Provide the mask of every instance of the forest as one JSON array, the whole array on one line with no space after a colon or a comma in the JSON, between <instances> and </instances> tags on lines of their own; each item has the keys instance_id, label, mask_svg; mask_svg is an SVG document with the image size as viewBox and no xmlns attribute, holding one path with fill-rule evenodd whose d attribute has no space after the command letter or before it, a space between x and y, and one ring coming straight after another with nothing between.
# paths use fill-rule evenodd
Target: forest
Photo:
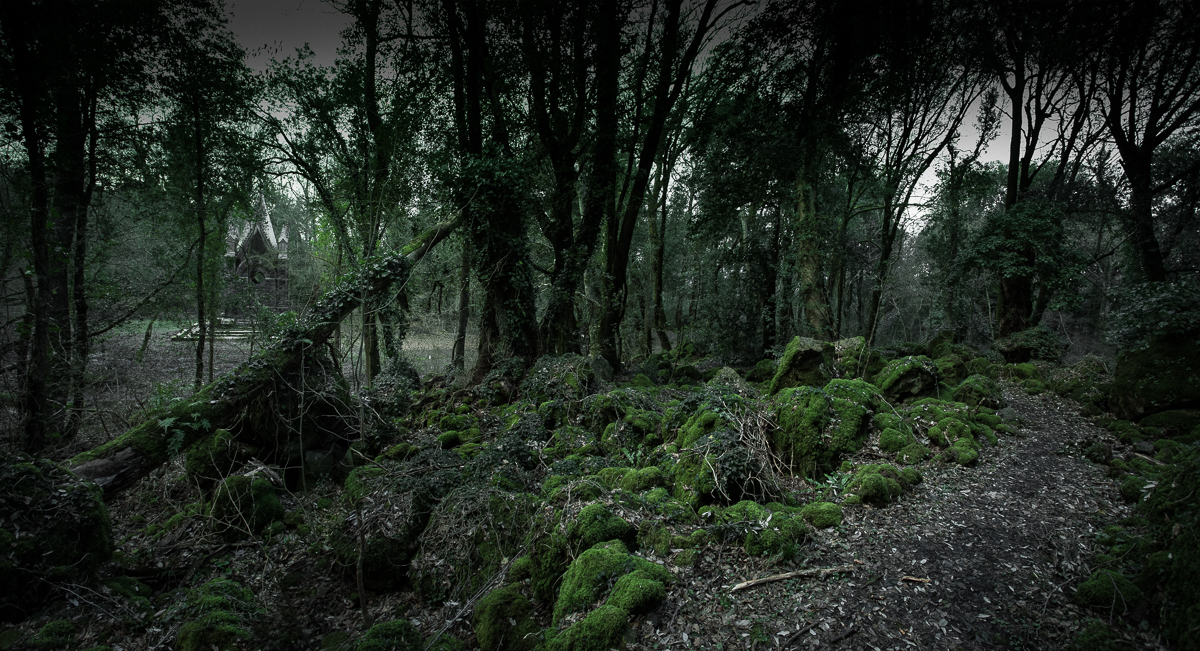
<instances>
[{"instance_id":1,"label":"forest","mask_svg":"<svg viewBox=\"0 0 1200 651\"><path fill-rule=\"evenodd\" d=\"M223 0L7 0L0 9L0 242L0 649L265 649L591 651L681 648L1200 649L1200 4L1181 0L328 0L321 6L345 25L335 57L242 44Z\"/></svg>"}]
</instances>

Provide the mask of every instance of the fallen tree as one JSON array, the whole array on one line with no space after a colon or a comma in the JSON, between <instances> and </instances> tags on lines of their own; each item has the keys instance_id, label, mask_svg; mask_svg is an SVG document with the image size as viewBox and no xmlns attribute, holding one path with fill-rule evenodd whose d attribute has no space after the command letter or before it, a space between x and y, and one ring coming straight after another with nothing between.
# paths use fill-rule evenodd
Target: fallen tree
<instances>
[{"instance_id":1,"label":"fallen tree","mask_svg":"<svg viewBox=\"0 0 1200 651\"><path fill-rule=\"evenodd\" d=\"M382 294L398 281L403 282L420 259L459 225L461 217L426 230L396 252L367 264L321 297L296 327L290 329L270 346L200 390L190 398L151 414L149 418L109 442L74 457L70 462L72 471L79 476L93 481L103 489L106 498L131 485L167 461L175 453L212 434L215 430L232 425L255 398L274 388L277 380L297 370L306 353L324 344L335 331L339 323L367 301Z\"/></svg>"}]
</instances>

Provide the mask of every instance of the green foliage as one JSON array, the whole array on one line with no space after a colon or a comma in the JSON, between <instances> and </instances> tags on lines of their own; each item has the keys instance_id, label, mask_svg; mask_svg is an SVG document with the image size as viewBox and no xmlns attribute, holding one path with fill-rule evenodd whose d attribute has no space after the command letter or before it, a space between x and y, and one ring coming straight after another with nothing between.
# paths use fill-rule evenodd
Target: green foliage
<instances>
[{"instance_id":1,"label":"green foliage","mask_svg":"<svg viewBox=\"0 0 1200 651\"><path fill-rule=\"evenodd\" d=\"M1127 578L1116 572L1102 569L1095 572L1076 588L1075 600L1082 605L1108 611L1120 615L1132 610L1142 599L1142 591Z\"/></svg>"},{"instance_id":2,"label":"green foliage","mask_svg":"<svg viewBox=\"0 0 1200 651\"><path fill-rule=\"evenodd\" d=\"M179 651L232 651L253 637L249 624L258 613L253 594L233 581L218 577L189 592L186 601L187 612L194 617L181 627L177 636L176 646Z\"/></svg>"},{"instance_id":3,"label":"green foliage","mask_svg":"<svg viewBox=\"0 0 1200 651\"><path fill-rule=\"evenodd\" d=\"M1177 281L1136 283L1123 285L1114 302L1118 306L1111 315L1106 332L1109 342L1122 351L1133 351L1147 348L1155 338L1191 333L1200 330L1200 284L1194 278L1182 277Z\"/></svg>"}]
</instances>

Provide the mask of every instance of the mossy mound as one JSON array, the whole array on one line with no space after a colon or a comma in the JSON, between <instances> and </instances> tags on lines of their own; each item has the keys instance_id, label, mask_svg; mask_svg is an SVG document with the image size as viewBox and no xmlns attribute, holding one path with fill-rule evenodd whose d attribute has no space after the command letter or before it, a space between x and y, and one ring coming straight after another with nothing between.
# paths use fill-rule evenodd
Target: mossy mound
<instances>
[{"instance_id":1,"label":"mossy mound","mask_svg":"<svg viewBox=\"0 0 1200 651\"><path fill-rule=\"evenodd\" d=\"M951 446L960 439L969 437L974 439L969 425L958 418L950 416L943 418L928 430L927 434L931 442L943 448Z\"/></svg>"},{"instance_id":2,"label":"mossy mound","mask_svg":"<svg viewBox=\"0 0 1200 651\"><path fill-rule=\"evenodd\" d=\"M1082 605L1099 609L1110 610L1116 614L1123 614L1133 609L1143 598L1142 592L1132 581L1115 571L1102 569L1095 572L1076 588L1075 600Z\"/></svg>"},{"instance_id":3,"label":"mossy mound","mask_svg":"<svg viewBox=\"0 0 1200 651\"><path fill-rule=\"evenodd\" d=\"M747 553L752 556L790 555L795 552L796 544L804 540L807 533L802 517L796 514L797 510L780 507L773 510L747 499L717 512L715 526L726 539L739 539Z\"/></svg>"},{"instance_id":4,"label":"mossy mound","mask_svg":"<svg viewBox=\"0 0 1200 651\"><path fill-rule=\"evenodd\" d=\"M456 488L436 505L418 541L419 549L410 562L409 576L417 592L428 603L439 603L475 593L491 577L502 570L507 560L520 553L525 534L535 526L537 502L530 494L512 493L493 487L472 485Z\"/></svg>"},{"instance_id":5,"label":"mossy mound","mask_svg":"<svg viewBox=\"0 0 1200 651\"><path fill-rule=\"evenodd\" d=\"M573 625L546 644L548 651L596 651L624 647L624 633L628 626L628 614L620 608L605 604L592 611L581 621Z\"/></svg>"},{"instance_id":6,"label":"mossy mound","mask_svg":"<svg viewBox=\"0 0 1200 651\"><path fill-rule=\"evenodd\" d=\"M887 362L878 352L865 345L865 339L861 336L840 340L834 344L837 366L841 371L843 377L860 379L872 377L884 368Z\"/></svg>"},{"instance_id":7,"label":"mossy mound","mask_svg":"<svg viewBox=\"0 0 1200 651\"><path fill-rule=\"evenodd\" d=\"M954 354L938 357L934 361L937 368L939 377L944 381L950 384L957 384L967 377L969 373L962 358Z\"/></svg>"},{"instance_id":8,"label":"mossy mound","mask_svg":"<svg viewBox=\"0 0 1200 651\"><path fill-rule=\"evenodd\" d=\"M227 541L236 541L262 532L270 523L282 519L285 511L280 502L271 483L267 479L242 476L234 476L224 480L215 491L211 514L216 522L216 528Z\"/></svg>"},{"instance_id":9,"label":"mossy mound","mask_svg":"<svg viewBox=\"0 0 1200 651\"><path fill-rule=\"evenodd\" d=\"M629 554L627 547L617 539L594 546L582 552L568 568L562 579L562 584L553 611L553 625L557 626L566 615L582 611L603 599L617 597L616 601L627 604L638 604L640 609L647 610L656 606L665 596L665 584L673 582L673 575L661 566ZM637 578L621 585L627 594L618 595L616 588L620 578L635 571L641 571ZM647 585L651 582L658 582L663 590ZM630 611L618 608L627 617ZM652 598L657 595L657 602Z\"/></svg>"},{"instance_id":10,"label":"mossy mound","mask_svg":"<svg viewBox=\"0 0 1200 651\"><path fill-rule=\"evenodd\" d=\"M650 466L642 469L631 469L624 474L619 483L621 488L632 492L642 492L665 485L667 477L658 466Z\"/></svg>"},{"instance_id":11,"label":"mossy mound","mask_svg":"<svg viewBox=\"0 0 1200 651\"><path fill-rule=\"evenodd\" d=\"M425 646L420 634L409 620L394 620L376 624L369 629L360 642L354 647L354 651L423 651Z\"/></svg>"},{"instance_id":12,"label":"mossy mound","mask_svg":"<svg viewBox=\"0 0 1200 651\"><path fill-rule=\"evenodd\" d=\"M218 577L189 592L186 599L188 612L198 616L182 626L177 634L176 647L179 651L231 651L239 648L254 637L249 625L258 613L252 592L231 580Z\"/></svg>"},{"instance_id":13,"label":"mossy mound","mask_svg":"<svg viewBox=\"0 0 1200 651\"><path fill-rule=\"evenodd\" d=\"M912 469L898 470L889 464L871 464L858 467L847 487L850 494L846 499L846 503L867 503L883 505L895 500L910 487L921 481L921 475Z\"/></svg>"},{"instance_id":14,"label":"mossy mound","mask_svg":"<svg viewBox=\"0 0 1200 651\"><path fill-rule=\"evenodd\" d=\"M840 505L828 502L812 502L801 508L798 514L801 518L817 529L840 525L843 517Z\"/></svg>"},{"instance_id":15,"label":"mossy mound","mask_svg":"<svg viewBox=\"0 0 1200 651\"><path fill-rule=\"evenodd\" d=\"M532 651L540 642L540 627L532 620L533 607L527 598L520 592L518 583L494 590L484 597L475 607L472 623L477 643L482 651Z\"/></svg>"},{"instance_id":16,"label":"mossy mound","mask_svg":"<svg viewBox=\"0 0 1200 651\"><path fill-rule=\"evenodd\" d=\"M896 456L896 462L906 465L914 465L923 461L929 457L930 452L929 448L920 444L914 443L907 446L898 452Z\"/></svg>"},{"instance_id":17,"label":"mossy mound","mask_svg":"<svg viewBox=\"0 0 1200 651\"><path fill-rule=\"evenodd\" d=\"M334 532L330 542L335 556L344 567L353 568L357 565L359 547L358 530L363 525L372 533L365 538L365 552L363 556L363 573L365 586L372 590L394 589L405 580L410 562L418 549L420 537L439 502L453 490L464 483L463 473L455 468L462 461L453 453L440 450L426 450L404 464L384 463L380 466L367 466L352 471L346 481L346 495L353 501L362 500L364 522L358 523L356 512L348 516Z\"/></svg>"},{"instance_id":18,"label":"mossy mound","mask_svg":"<svg viewBox=\"0 0 1200 651\"><path fill-rule=\"evenodd\" d=\"M834 379L824 386L824 390L828 395L855 403L873 412L879 410L883 396L876 386L863 380L845 379Z\"/></svg>"},{"instance_id":19,"label":"mossy mound","mask_svg":"<svg viewBox=\"0 0 1200 651\"><path fill-rule=\"evenodd\" d=\"M906 401L930 395L937 390L939 378L937 372L937 366L926 356L910 356L892 361L874 376L872 382L882 393L889 402Z\"/></svg>"},{"instance_id":20,"label":"mossy mound","mask_svg":"<svg viewBox=\"0 0 1200 651\"><path fill-rule=\"evenodd\" d=\"M797 336L787 345L770 384L769 394L774 395L785 389L799 386L822 387L829 381L834 348L832 344L805 337Z\"/></svg>"},{"instance_id":21,"label":"mossy mound","mask_svg":"<svg viewBox=\"0 0 1200 651\"><path fill-rule=\"evenodd\" d=\"M998 384L992 379L982 374L972 374L960 382L954 391L954 400L972 407L982 406L994 409L1003 408L1006 404Z\"/></svg>"},{"instance_id":22,"label":"mossy mound","mask_svg":"<svg viewBox=\"0 0 1200 651\"><path fill-rule=\"evenodd\" d=\"M1187 435L1195 429L1200 426L1200 409L1180 409L1163 411L1146 417L1139 421L1139 426L1158 428L1164 436L1174 436Z\"/></svg>"},{"instance_id":23,"label":"mossy mound","mask_svg":"<svg viewBox=\"0 0 1200 651\"><path fill-rule=\"evenodd\" d=\"M889 453L895 453L913 443L911 434L906 434L894 428L887 428L880 433L879 442L879 448L883 451Z\"/></svg>"},{"instance_id":24,"label":"mossy mound","mask_svg":"<svg viewBox=\"0 0 1200 651\"><path fill-rule=\"evenodd\" d=\"M871 414L868 408L856 402L832 396L820 389L809 387L797 387L780 392L775 402L778 427L770 436L772 445L779 457L797 473L809 477L814 477L837 466L843 456L857 452L866 441Z\"/></svg>"},{"instance_id":25,"label":"mossy mound","mask_svg":"<svg viewBox=\"0 0 1200 651\"><path fill-rule=\"evenodd\" d=\"M1104 621L1093 617L1083 621L1083 626L1074 636L1069 644L1065 647L1065 651L1122 651L1127 648L1125 644L1115 636L1112 630Z\"/></svg>"},{"instance_id":26,"label":"mossy mound","mask_svg":"<svg viewBox=\"0 0 1200 651\"><path fill-rule=\"evenodd\" d=\"M709 385L719 385L725 387L728 391L749 397L757 397L758 393L756 389L733 369L727 366L719 369L708 382Z\"/></svg>"},{"instance_id":27,"label":"mossy mound","mask_svg":"<svg viewBox=\"0 0 1200 651\"><path fill-rule=\"evenodd\" d=\"M636 544L636 529L623 519L615 515L603 504L591 504L580 511L579 515L568 525L568 536L574 541L578 541L581 547L589 548L599 543L615 540L619 540L628 545Z\"/></svg>"},{"instance_id":28,"label":"mossy mound","mask_svg":"<svg viewBox=\"0 0 1200 651\"><path fill-rule=\"evenodd\" d=\"M95 575L97 568L111 557L113 548L110 520L98 486L81 479L49 460L32 458L22 454L15 454L0 460L0 552L0 619L14 619L24 617L46 597L53 581L85 582Z\"/></svg>"}]
</instances>

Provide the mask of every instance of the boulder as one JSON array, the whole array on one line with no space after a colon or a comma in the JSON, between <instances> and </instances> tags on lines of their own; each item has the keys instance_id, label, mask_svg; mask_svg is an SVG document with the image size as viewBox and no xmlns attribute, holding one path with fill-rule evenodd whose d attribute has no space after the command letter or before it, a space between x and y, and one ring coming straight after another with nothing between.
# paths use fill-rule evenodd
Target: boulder
<instances>
[{"instance_id":1,"label":"boulder","mask_svg":"<svg viewBox=\"0 0 1200 651\"><path fill-rule=\"evenodd\" d=\"M1173 335L1156 338L1144 349L1124 352L1119 356L1113 376L1109 404L1114 413L1125 419L1136 420L1155 413L1171 410L1200 408L1200 331L1185 335Z\"/></svg>"},{"instance_id":2,"label":"boulder","mask_svg":"<svg viewBox=\"0 0 1200 651\"><path fill-rule=\"evenodd\" d=\"M784 389L800 386L823 387L831 378L830 370L834 351L833 344L806 337L795 337L787 346L771 382L770 394L774 395Z\"/></svg>"},{"instance_id":3,"label":"boulder","mask_svg":"<svg viewBox=\"0 0 1200 651\"><path fill-rule=\"evenodd\" d=\"M938 384L937 365L925 356L911 356L892 361L874 377L873 382L890 402L908 400L929 395L936 391Z\"/></svg>"},{"instance_id":4,"label":"boulder","mask_svg":"<svg viewBox=\"0 0 1200 651\"><path fill-rule=\"evenodd\" d=\"M1037 360L1041 360L1058 363L1066 347L1065 341L1055 332L1042 326L1036 327L1018 332L997 340L993 343L992 347L1001 354L1007 363L1023 363Z\"/></svg>"}]
</instances>

